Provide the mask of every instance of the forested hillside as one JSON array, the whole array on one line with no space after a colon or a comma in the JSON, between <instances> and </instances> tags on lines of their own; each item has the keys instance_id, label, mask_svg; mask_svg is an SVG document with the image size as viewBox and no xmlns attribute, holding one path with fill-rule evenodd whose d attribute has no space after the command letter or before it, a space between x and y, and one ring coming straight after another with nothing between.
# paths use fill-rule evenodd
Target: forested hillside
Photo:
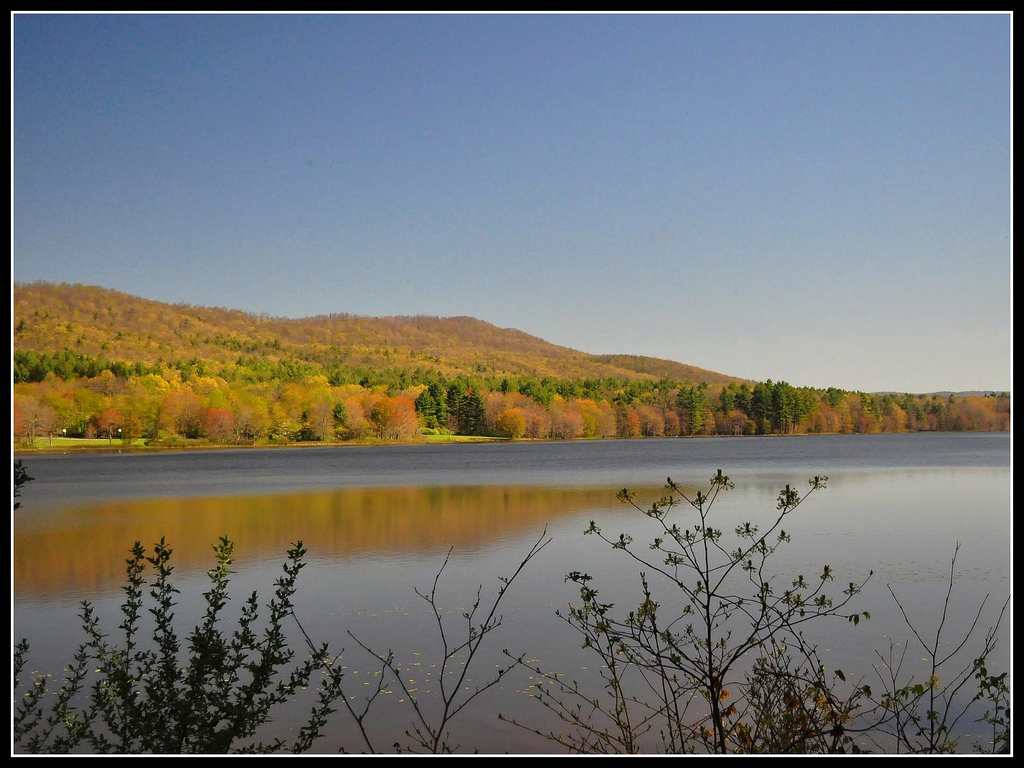
<instances>
[{"instance_id":1,"label":"forested hillside","mask_svg":"<svg viewBox=\"0 0 1024 768\"><path fill-rule=\"evenodd\" d=\"M15 349L51 353L66 350L91 357L150 364L197 360L209 364L243 367L250 358L273 363L294 361L327 369L334 367L436 371L446 376L507 374L572 378L675 379L722 384L742 379L687 365L644 357L591 355L556 345L517 330L501 328L471 317L366 317L338 314L292 319L271 317L234 310L157 302L94 286L35 283L14 286Z\"/></svg>"},{"instance_id":2,"label":"forested hillside","mask_svg":"<svg viewBox=\"0 0 1024 768\"><path fill-rule=\"evenodd\" d=\"M902 431L923 430L1008 430L1010 405L1008 395L975 396L874 394L793 386L783 381L751 382L672 361L632 355L590 355L471 318L322 316L299 319L270 318L234 310L166 304L96 287L34 283L14 286L14 433L30 445L40 436L143 438L158 445L186 440L219 443L414 439L425 432L541 439Z\"/></svg>"}]
</instances>

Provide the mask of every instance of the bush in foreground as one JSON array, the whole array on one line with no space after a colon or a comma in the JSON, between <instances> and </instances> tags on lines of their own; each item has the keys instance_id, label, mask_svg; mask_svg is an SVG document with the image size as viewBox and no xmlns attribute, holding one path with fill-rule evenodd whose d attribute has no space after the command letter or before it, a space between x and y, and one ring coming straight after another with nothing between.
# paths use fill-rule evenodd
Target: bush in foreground
<instances>
[{"instance_id":1,"label":"bush in foreground","mask_svg":"<svg viewBox=\"0 0 1024 768\"><path fill-rule=\"evenodd\" d=\"M176 588L171 584L171 551L162 539L149 557L138 542L128 558L120 643L112 643L101 630L90 603L83 602L80 616L85 637L49 707L49 676L35 674L27 691L14 706L14 742L29 752L65 753L85 748L100 753L199 753L307 751L318 736L341 693L341 674L325 646L314 649L308 657L294 665L295 652L287 646L284 624L292 614L296 582L305 552L300 541L291 548L271 600L265 628L256 630L261 608L255 591L246 601L236 628L227 636L220 627L220 615L227 602L233 544L224 537L215 547L216 566L208 572L211 587L203 596L207 607L202 620L184 640L185 660L181 659L182 642L173 627ZM272 709L308 686L315 674L320 676L318 699L298 737L288 745L279 737L266 742L256 738L257 728L269 721ZM149 590L154 627L152 649L140 649L139 638L147 563L155 572ZM24 639L14 647L15 693L28 658L29 644ZM99 676L86 692L86 679L93 668ZM80 693L88 693L87 704L76 704Z\"/></svg>"}]
</instances>

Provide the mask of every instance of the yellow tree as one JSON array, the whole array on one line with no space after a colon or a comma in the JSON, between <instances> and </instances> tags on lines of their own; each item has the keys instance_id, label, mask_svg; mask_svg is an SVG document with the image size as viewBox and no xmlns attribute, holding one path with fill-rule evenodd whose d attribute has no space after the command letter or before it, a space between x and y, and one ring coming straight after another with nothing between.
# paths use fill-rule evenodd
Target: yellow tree
<instances>
[{"instance_id":1,"label":"yellow tree","mask_svg":"<svg viewBox=\"0 0 1024 768\"><path fill-rule=\"evenodd\" d=\"M501 413L496 420L495 426L495 430L499 435L513 439L517 439L523 436L526 430L526 413L520 408L513 407L506 410Z\"/></svg>"}]
</instances>

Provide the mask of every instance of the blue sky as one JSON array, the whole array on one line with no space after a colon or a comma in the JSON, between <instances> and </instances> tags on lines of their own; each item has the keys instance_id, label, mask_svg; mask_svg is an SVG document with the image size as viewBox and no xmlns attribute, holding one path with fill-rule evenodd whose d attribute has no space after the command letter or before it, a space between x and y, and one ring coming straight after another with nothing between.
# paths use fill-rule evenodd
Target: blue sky
<instances>
[{"instance_id":1,"label":"blue sky","mask_svg":"<svg viewBox=\"0 0 1024 768\"><path fill-rule=\"evenodd\" d=\"M589 352L628 352L671 358L742 376L871 390L1007 389L1010 385L1010 24L1007 16L91 16L17 15L14 33L15 280L83 281L154 298L296 316L323 313L471 315Z\"/></svg>"}]
</instances>

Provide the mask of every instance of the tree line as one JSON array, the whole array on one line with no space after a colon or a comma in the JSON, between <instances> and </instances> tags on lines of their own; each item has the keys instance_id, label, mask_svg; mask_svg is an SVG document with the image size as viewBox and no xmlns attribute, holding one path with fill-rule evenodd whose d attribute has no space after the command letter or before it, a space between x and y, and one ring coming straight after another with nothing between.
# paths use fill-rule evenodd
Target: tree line
<instances>
[{"instance_id":1,"label":"tree line","mask_svg":"<svg viewBox=\"0 0 1024 768\"><path fill-rule=\"evenodd\" d=\"M1008 393L979 396L879 394L794 386L781 380L714 386L668 380L556 379L545 377L447 377L433 370L335 368L324 372L297 361L244 358L231 370L211 369L199 361L149 364L106 361L67 351L54 354L15 352L14 435L29 441L42 436L144 438L151 441L204 440L215 443L326 441L374 438L385 440L413 439L423 431L509 438L551 439L929 431L1008 431L1011 408Z\"/></svg>"}]
</instances>

